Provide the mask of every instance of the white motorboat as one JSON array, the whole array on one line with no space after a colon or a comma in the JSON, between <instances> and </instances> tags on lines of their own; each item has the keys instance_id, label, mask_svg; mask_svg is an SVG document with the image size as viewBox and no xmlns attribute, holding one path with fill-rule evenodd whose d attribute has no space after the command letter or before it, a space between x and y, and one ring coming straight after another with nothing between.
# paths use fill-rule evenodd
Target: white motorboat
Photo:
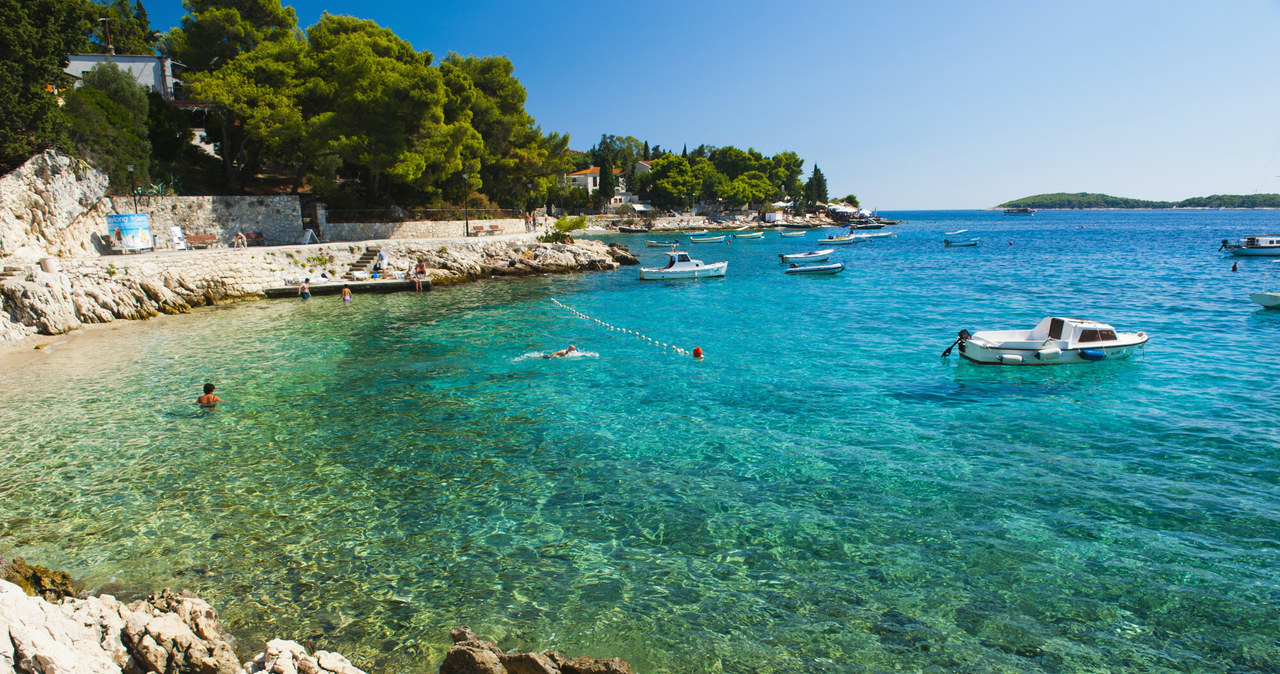
<instances>
[{"instance_id":1,"label":"white motorboat","mask_svg":"<svg viewBox=\"0 0 1280 674\"><path fill-rule=\"evenodd\" d=\"M676 241L650 240L646 240L646 246L653 248L663 248L676 246L680 243Z\"/></svg>"},{"instance_id":2,"label":"white motorboat","mask_svg":"<svg viewBox=\"0 0 1280 674\"><path fill-rule=\"evenodd\" d=\"M831 275L841 273L845 268L844 263L831 263L833 264L813 265L804 266L793 264L784 271L789 275Z\"/></svg>"},{"instance_id":3,"label":"white motorboat","mask_svg":"<svg viewBox=\"0 0 1280 674\"><path fill-rule=\"evenodd\" d=\"M685 232L684 235L691 237L700 237L709 235L709 230L701 230L703 231L689 232Z\"/></svg>"},{"instance_id":4,"label":"white motorboat","mask_svg":"<svg viewBox=\"0 0 1280 674\"><path fill-rule=\"evenodd\" d=\"M673 250L667 254L669 259L667 265L662 267L642 267L639 271L639 280L654 280L696 278L723 277L727 269L728 261L706 264L699 260L691 259L688 253Z\"/></svg>"},{"instance_id":5,"label":"white motorboat","mask_svg":"<svg viewBox=\"0 0 1280 674\"><path fill-rule=\"evenodd\" d=\"M1219 250L1224 250L1235 256L1280 256L1280 235L1251 235L1243 238L1239 243L1233 244L1224 239Z\"/></svg>"},{"instance_id":6,"label":"white motorboat","mask_svg":"<svg viewBox=\"0 0 1280 674\"><path fill-rule=\"evenodd\" d=\"M753 232L744 234L740 234L734 235L734 239L763 239L764 235L764 231Z\"/></svg>"},{"instance_id":7,"label":"white motorboat","mask_svg":"<svg viewBox=\"0 0 1280 674\"><path fill-rule=\"evenodd\" d=\"M780 231L780 237L787 238L795 238L804 237L807 232L803 231Z\"/></svg>"},{"instance_id":8,"label":"white motorboat","mask_svg":"<svg viewBox=\"0 0 1280 674\"><path fill-rule=\"evenodd\" d=\"M978 237L973 239L959 241L955 241L948 239L944 239L944 247L972 247L977 246L980 240Z\"/></svg>"},{"instance_id":9,"label":"white motorboat","mask_svg":"<svg viewBox=\"0 0 1280 674\"><path fill-rule=\"evenodd\" d=\"M821 262L826 261L833 252L833 248L802 253L790 254L780 254L781 261L785 263L796 262Z\"/></svg>"},{"instance_id":10,"label":"white motorboat","mask_svg":"<svg viewBox=\"0 0 1280 674\"><path fill-rule=\"evenodd\" d=\"M980 331L971 334L966 330L960 331L957 340L943 354L944 358L958 345L961 357L979 364L1041 365L1075 363L1114 359L1127 357L1149 340L1146 332L1117 333L1112 326L1095 321L1058 317L1046 317L1031 330Z\"/></svg>"},{"instance_id":11,"label":"white motorboat","mask_svg":"<svg viewBox=\"0 0 1280 674\"><path fill-rule=\"evenodd\" d=\"M690 243L720 243L726 241L726 236L722 235L723 236L698 238L692 237L690 239Z\"/></svg>"}]
</instances>

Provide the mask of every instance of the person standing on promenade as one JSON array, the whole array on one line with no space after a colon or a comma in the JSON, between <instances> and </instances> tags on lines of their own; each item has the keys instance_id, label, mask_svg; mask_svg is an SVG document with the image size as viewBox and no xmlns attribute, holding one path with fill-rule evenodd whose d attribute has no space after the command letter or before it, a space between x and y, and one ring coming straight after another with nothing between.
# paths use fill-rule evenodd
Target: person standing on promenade
<instances>
[{"instance_id":1,"label":"person standing on promenade","mask_svg":"<svg viewBox=\"0 0 1280 674\"><path fill-rule=\"evenodd\" d=\"M198 404L205 408L215 408L217 403L223 401L214 394L215 386L211 383L206 383L203 387L204 394L198 398Z\"/></svg>"}]
</instances>

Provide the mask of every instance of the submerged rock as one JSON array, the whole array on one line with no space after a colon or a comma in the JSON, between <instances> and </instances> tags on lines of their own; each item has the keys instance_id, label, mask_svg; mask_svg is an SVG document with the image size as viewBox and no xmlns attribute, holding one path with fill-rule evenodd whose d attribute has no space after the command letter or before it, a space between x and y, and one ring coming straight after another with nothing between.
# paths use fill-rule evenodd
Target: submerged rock
<instances>
[{"instance_id":1,"label":"submerged rock","mask_svg":"<svg viewBox=\"0 0 1280 674\"><path fill-rule=\"evenodd\" d=\"M598 659L582 656L571 659L556 651L535 652L505 652L491 642L483 640L467 626L452 629L450 635L455 645L448 653L439 670L440 674L635 674L630 665L620 658Z\"/></svg>"},{"instance_id":2,"label":"submerged rock","mask_svg":"<svg viewBox=\"0 0 1280 674\"><path fill-rule=\"evenodd\" d=\"M16 557L11 560L0 559L0 579L15 584L28 595L42 597L48 601L55 602L64 597L75 595L71 578L66 572L54 571L41 566L27 564L22 557Z\"/></svg>"}]
</instances>

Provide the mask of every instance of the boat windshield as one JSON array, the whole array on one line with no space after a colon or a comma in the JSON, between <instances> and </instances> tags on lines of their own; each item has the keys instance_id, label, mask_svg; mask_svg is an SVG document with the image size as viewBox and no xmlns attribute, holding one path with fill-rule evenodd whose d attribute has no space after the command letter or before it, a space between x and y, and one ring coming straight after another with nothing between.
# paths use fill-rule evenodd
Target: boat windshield
<instances>
[{"instance_id":1,"label":"boat windshield","mask_svg":"<svg viewBox=\"0 0 1280 674\"><path fill-rule=\"evenodd\" d=\"M1106 329L1084 329L1080 331L1078 342L1083 343L1106 341L1114 341L1116 337L1114 330Z\"/></svg>"},{"instance_id":2,"label":"boat windshield","mask_svg":"<svg viewBox=\"0 0 1280 674\"><path fill-rule=\"evenodd\" d=\"M1050 321L1049 338L1057 340L1062 339L1062 335L1065 322L1060 318L1055 318Z\"/></svg>"}]
</instances>

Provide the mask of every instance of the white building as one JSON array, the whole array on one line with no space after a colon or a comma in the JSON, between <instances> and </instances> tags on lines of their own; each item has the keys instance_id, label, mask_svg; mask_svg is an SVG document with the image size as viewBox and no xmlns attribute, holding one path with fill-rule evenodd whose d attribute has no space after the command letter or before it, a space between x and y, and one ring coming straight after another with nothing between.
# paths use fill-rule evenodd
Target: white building
<instances>
[{"instance_id":1,"label":"white building","mask_svg":"<svg viewBox=\"0 0 1280 674\"><path fill-rule=\"evenodd\" d=\"M173 76L171 62L168 58L162 57L138 55L100 54L75 54L69 56L69 62L64 71L79 80L83 78L83 74L98 64L109 61L114 63L117 67L130 73L138 84L161 95L166 101L174 102L174 86L176 82Z\"/></svg>"}]
</instances>

